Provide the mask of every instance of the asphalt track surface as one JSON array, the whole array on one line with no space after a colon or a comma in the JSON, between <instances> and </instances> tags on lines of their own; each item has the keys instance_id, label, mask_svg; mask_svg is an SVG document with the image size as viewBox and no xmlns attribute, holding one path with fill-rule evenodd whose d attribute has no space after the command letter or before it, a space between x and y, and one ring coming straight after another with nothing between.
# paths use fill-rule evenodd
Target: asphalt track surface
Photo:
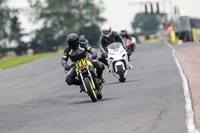
<instances>
[{"instance_id":1,"label":"asphalt track surface","mask_svg":"<svg viewBox=\"0 0 200 133\"><path fill-rule=\"evenodd\" d=\"M172 54L172 49L163 43L138 44L136 51L131 57L131 62L133 66L133 70L129 71L126 82L121 84L113 75L104 73L105 82L103 90L103 99L93 103L85 93L79 93L79 87L75 86L67 86L64 81L66 76L60 63L61 55L45 58L12 68L0 71L0 133L89 133L93 132L98 133L187 133L186 122L185 100L182 85L182 80Z\"/></svg>"}]
</instances>

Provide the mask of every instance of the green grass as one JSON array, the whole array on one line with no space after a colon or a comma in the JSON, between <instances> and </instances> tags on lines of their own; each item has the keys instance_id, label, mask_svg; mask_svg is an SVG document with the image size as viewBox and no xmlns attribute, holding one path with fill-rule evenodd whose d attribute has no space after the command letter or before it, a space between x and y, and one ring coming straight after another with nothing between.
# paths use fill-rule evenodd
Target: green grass
<instances>
[{"instance_id":1,"label":"green grass","mask_svg":"<svg viewBox=\"0 0 200 133\"><path fill-rule=\"evenodd\" d=\"M39 59L44 57L58 55L62 53L59 52L49 52L51 53L46 53L36 54L28 56L18 56L9 58L1 59L0 62L0 69L5 69L10 67L14 67L28 62Z\"/></svg>"},{"instance_id":2,"label":"green grass","mask_svg":"<svg viewBox=\"0 0 200 133\"><path fill-rule=\"evenodd\" d=\"M196 35L199 36L200 36L200 29L196 29Z\"/></svg>"},{"instance_id":3,"label":"green grass","mask_svg":"<svg viewBox=\"0 0 200 133\"><path fill-rule=\"evenodd\" d=\"M150 39L142 41L142 43L147 43L156 42L158 40L156 39Z\"/></svg>"}]
</instances>

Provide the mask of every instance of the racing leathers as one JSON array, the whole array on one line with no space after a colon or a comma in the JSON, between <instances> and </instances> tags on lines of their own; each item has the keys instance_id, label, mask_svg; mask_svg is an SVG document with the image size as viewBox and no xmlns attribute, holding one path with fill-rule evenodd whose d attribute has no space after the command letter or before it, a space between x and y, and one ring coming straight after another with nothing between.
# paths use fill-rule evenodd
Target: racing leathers
<instances>
[{"instance_id":1,"label":"racing leathers","mask_svg":"<svg viewBox=\"0 0 200 133\"><path fill-rule=\"evenodd\" d=\"M122 37L124 41L125 45L127 45L127 43L130 43L130 46L125 46L128 47L128 50L129 48L131 52L134 52L135 48L135 44L133 43L131 37L126 33L124 33L119 35L123 36ZM129 42L127 42L125 41L129 40Z\"/></svg>"},{"instance_id":2,"label":"racing leathers","mask_svg":"<svg viewBox=\"0 0 200 133\"><path fill-rule=\"evenodd\" d=\"M126 33L124 34L119 34L123 37L122 38L130 39L131 40L130 36Z\"/></svg>"},{"instance_id":3,"label":"racing leathers","mask_svg":"<svg viewBox=\"0 0 200 133\"><path fill-rule=\"evenodd\" d=\"M124 48L127 52L128 56L128 60L130 61L130 52L125 45L123 40L121 36L121 34L120 36L117 32L113 31L112 31L111 35L109 37L105 37L103 34L100 38L100 49L102 53L100 59L99 57L99 61L103 62L104 64L108 66L107 62L105 58L107 57L107 51L108 53L107 49L107 46L114 42L118 42L122 43L122 44Z\"/></svg>"},{"instance_id":4,"label":"racing leathers","mask_svg":"<svg viewBox=\"0 0 200 133\"><path fill-rule=\"evenodd\" d=\"M79 44L78 48L74 50L69 47L66 47L64 50L63 56L62 57L61 64L65 69L69 71L67 75L66 80L65 80L68 85L81 85L81 82L77 79L76 78L76 67L74 63L71 63L73 64L69 66L68 63L68 59L69 57L72 62L75 62L81 59L86 58L86 52L88 52L94 56L98 57L96 52L95 49L91 48L87 43L83 42L79 42ZM97 77L102 80L102 75L104 68L104 64L96 60L90 60L93 65L97 70Z\"/></svg>"}]
</instances>

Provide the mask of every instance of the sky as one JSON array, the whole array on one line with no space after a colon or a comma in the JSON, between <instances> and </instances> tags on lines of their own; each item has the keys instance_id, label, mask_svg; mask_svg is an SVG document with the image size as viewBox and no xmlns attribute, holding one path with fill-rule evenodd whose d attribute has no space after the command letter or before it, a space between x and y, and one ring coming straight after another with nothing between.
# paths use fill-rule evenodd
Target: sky
<instances>
[{"instance_id":1,"label":"sky","mask_svg":"<svg viewBox=\"0 0 200 133\"><path fill-rule=\"evenodd\" d=\"M141 11L145 12L144 11L144 6L140 6L140 4L130 4L132 3L145 2L149 1L154 2L158 2L162 4L160 4L160 8L161 12L163 12L165 6L165 11L168 13L170 13L173 6L178 6L180 10L180 15L183 16L188 16L200 18L200 0L156 0L103 0L105 8L105 10L103 14L101 15L104 16L107 20L108 22L106 23L110 24L113 29L114 30L118 31L122 28L120 27L124 27L128 30L126 31L132 32L131 22L134 20L135 14L136 14ZM156 3L154 6L154 9L156 9Z\"/></svg>"},{"instance_id":2,"label":"sky","mask_svg":"<svg viewBox=\"0 0 200 133\"><path fill-rule=\"evenodd\" d=\"M183 16L187 16L200 18L200 0L102 0L104 4L105 9L101 16L105 17L107 20L106 24L107 23L111 26L113 30L118 31L123 27L127 29L128 32L132 32L131 23L134 19L135 14L136 14L141 11L145 12L144 11L144 7L139 5L140 4L130 4L132 3L145 2L149 1L153 2L157 2L161 3L160 8L161 12L163 12L165 6L165 12L170 13L171 11L171 5L174 6L178 6L180 10L180 15ZM24 28L24 32L30 32L35 29L39 27L38 25L33 25L28 18L28 16L24 14L20 14L20 19L22 24L22 28ZM9 0L9 6L12 7L27 8L28 6L27 0ZM94 0L97 1L99 0Z\"/></svg>"}]
</instances>

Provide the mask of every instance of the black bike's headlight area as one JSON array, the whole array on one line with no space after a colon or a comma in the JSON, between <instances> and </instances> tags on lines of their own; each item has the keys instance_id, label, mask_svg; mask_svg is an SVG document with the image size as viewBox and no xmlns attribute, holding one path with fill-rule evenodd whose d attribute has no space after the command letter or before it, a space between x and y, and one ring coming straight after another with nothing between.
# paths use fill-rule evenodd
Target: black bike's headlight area
<instances>
[{"instance_id":1,"label":"black bike's headlight area","mask_svg":"<svg viewBox=\"0 0 200 133\"><path fill-rule=\"evenodd\" d=\"M81 72L83 75L86 74L87 74L88 70L86 69L82 69Z\"/></svg>"},{"instance_id":2,"label":"black bike's headlight area","mask_svg":"<svg viewBox=\"0 0 200 133\"><path fill-rule=\"evenodd\" d=\"M125 57L125 53L124 55L121 56L124 57Z\"/></svg>"}]
</instances>

